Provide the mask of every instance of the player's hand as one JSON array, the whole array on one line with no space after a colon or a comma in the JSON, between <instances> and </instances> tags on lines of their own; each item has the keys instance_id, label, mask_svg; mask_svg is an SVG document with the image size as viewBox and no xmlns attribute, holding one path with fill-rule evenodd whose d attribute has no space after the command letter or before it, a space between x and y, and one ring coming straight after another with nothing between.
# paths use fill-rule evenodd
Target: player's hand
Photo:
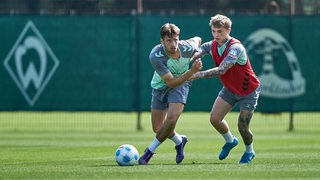
<instances>
[{"instance_id":1,"label":"player's hand","mask_svg":"<svg viewBox=\"0 0 320 180\"><path fill-rule=\"evenodd\" d=\"M202 63L201 58L199 58L195 60L192 65L191 70L194 74L195 73L201 70L203 67Z\"/></svg>"}]
</instances>

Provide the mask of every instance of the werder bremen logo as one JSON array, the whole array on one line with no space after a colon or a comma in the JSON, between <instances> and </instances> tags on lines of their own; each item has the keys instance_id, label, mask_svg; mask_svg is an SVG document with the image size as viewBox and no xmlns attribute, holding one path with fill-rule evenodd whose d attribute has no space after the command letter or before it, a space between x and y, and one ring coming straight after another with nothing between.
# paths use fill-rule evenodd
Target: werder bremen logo
<instances>
[{"instance_id":1,"label":"werder bremen logo","mask_svg":"<svg viewBox=\"0 0 320 180\"><path fill-rule=\"evenodd\" d=\"M29 20L19 36L17 40L4 61L4 65L6 69L16 84L26 100L30 106L33 106L45 88L55 71L59 65L59 61L58 60L34 24Z\"/></svg>"},{"instance_id":2,"label":"werder bremen logo","mask_svg":"<svg viewBox=\"0 0 320 180\"><path fill-rule=\"evenodd\" d=\"M305 88L306 84L305 79L302 75L299 64L298 60L293 50L290 45L284 37L280 34L272 29L268 29L264 28L256 31L249 35L249 36L244 42L249 55L254 60L261 59L263 63L260 74L257 74L261 82L262 89L261 94L263 96L275 98L286 98L295 97L301 95L305 93ZM287 70L286 77L280 75Z\"/></svg>"}]
</instances>

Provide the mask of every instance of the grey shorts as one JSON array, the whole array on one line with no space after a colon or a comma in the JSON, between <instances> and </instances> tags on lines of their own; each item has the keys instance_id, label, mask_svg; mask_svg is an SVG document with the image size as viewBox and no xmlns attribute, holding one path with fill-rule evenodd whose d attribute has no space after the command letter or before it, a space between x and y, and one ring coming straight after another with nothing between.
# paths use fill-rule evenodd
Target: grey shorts
<instances>
[{"instance_id":1,"label":"grey shorts","mask_svg":"<svg viewBox=\"0 0 320 180\"><path fill-rule=\"evenodd\" d=\"M222 89L219 93L218 96L219 96L227 102L233 107L235 105L239 102L240 104L240 110L251 110L251 111L255 110L257 105L259 96L261 89L260 85L256 90L249 94L245 96L241 96L232 92L226 88L224 86Z\"/></svg>"},{"instance_id":2,"label":"grey shorts","mask_svg":"<svg viewBox=\"0 0 320 180\"><path fill-rule=\"evenodd\" d=\"M156 109L163 110L168 108L169 103L181 103L186 104L187 99L189 91L190 85L191 85L190 82L186 82L181 85L175 88L172 88L165 86L159 89L153 89L152 92L151 108L154 109Z\"/></svg>"}]
</instances>

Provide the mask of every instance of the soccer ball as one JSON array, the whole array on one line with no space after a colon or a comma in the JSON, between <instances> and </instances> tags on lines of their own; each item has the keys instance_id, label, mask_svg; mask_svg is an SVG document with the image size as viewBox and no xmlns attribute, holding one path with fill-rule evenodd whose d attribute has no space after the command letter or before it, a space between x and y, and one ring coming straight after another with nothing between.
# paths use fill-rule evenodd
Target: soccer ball
<instances>
[{"instance_id":1,"label":"soccer ball","mask_svg":"<svg viewBox=\"0 0 320 180\"><path fill-rule=\"evenodd\" d=\"M133 146L129 144L124 144L120 146L119 146L117 150L116 149L115 158L117 163L121 166L132 166L136 164L137 164L139 158L139 154L136 148Z\"/></svg>"}]
</instances>

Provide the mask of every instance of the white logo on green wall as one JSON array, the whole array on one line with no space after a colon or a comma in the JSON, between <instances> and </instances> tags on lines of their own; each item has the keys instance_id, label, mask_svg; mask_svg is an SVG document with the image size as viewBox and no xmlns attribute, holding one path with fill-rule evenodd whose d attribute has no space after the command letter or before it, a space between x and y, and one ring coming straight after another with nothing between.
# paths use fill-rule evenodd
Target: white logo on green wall
<instances>
[{"instance_id":1,"label":"white logo on green wall","mask_svg":"<svg viewBox=\"0 0 320 180\"><path fill-rule=\"evenodd\" d=\"M260 29L249 35L249 36L244 42L245 45L250 58L252 58L252 62L261 59L263 63L260 74L258 72L257 74L261 82L262 92L261 90L261 95L266 97L279 98L286 98L295 97L301 95L305 93L305 88L306 84L305 79L302 75L299 64L298 60L293 50L290 45L287 41L282 35L275 31L271 29Z\"/></svg>"},{"instance_id":2,"label":"white logo on green wall","mask_svg":"<svg viewBox=\"0 0 320 180\"><path fill-rule=\"evenodd\" d=\"M30 106L33 106L43 91L50 79L53 74L59 65L59 61L58 60L44 39L33 23L29 20L11 50L7 56L4 62L5 67L16 84L26 100Z\"/></svg>"}]
</instances>

